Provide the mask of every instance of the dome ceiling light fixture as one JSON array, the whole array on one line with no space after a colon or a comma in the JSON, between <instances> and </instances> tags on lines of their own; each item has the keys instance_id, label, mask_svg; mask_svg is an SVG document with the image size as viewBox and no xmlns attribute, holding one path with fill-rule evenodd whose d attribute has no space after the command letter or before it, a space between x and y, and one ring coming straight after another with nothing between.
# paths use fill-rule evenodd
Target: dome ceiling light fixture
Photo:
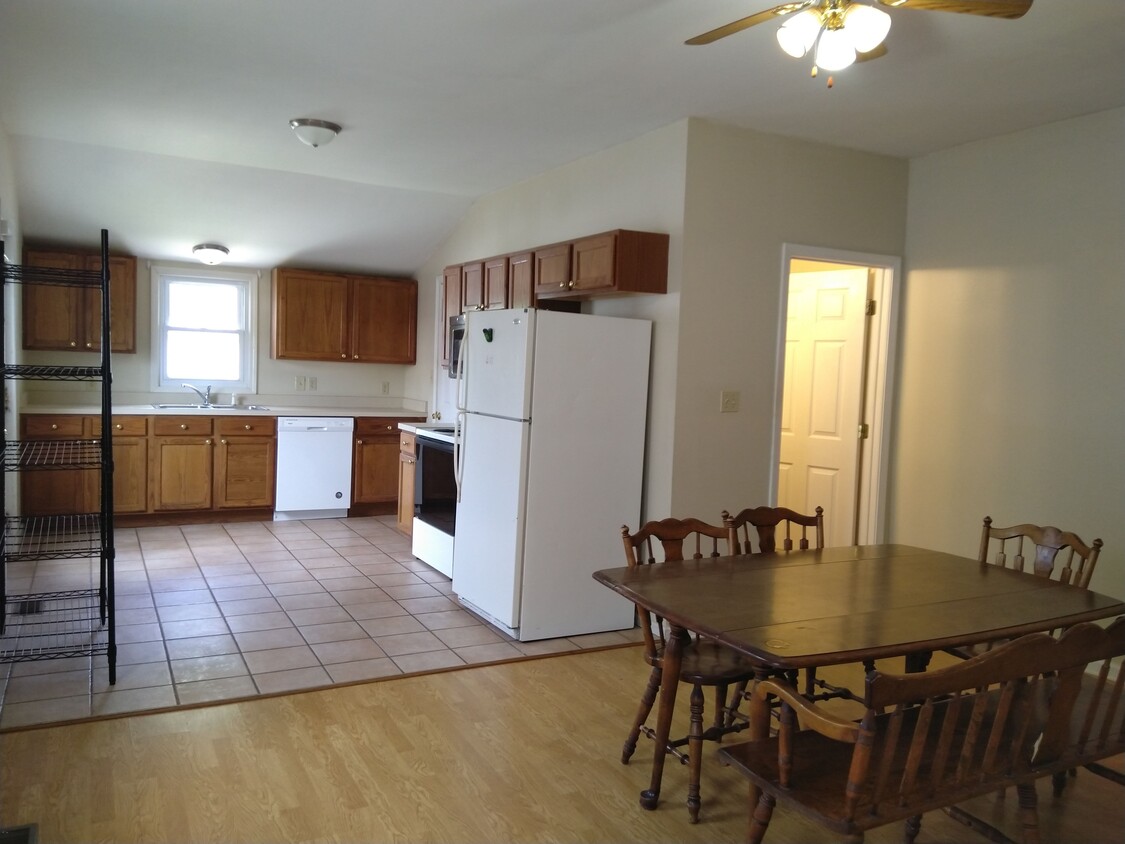
<instances>
[{"instance_id":1,"label":"dome ceiling light fixture","mask_svg":"<svg viewBox=\"0 0 1125 844\"><path fill-rule=\"evenodd\" d=\"M222 245L214 243L202 243L195 245L192 249L193 255L204 264L213 265L219 264L226 260L229 255L229 249Z\"/></svg>"},{"instance_id":2,"label":"dome ceiling light fixture","mask_svg":"<svg viewBox=\"0 0 1125 844\"><path fill-rule=\"evenodd\" d=\"M314 148L330 143L342 130L341 125L328 121L310 118L297 118L289 121L290 126L300 141Z\"/></svg>"},{"instance_id":3,"label":"dome ceiling light fixture","mask_svg":"<svg viewBox=\"0 0 1125 844\"><path fill-rule=\"evenodd\" d=\"M784 52L797 59L811 54L815 57L811 75L815 77L820 68L830 71L842 70L856 62L871 60L886 54L887 50L883 43L890 29L891 17L881 6L897 13L900 8L966 14L1013 20L1021 17L1030 10L1033 0L862 0L798 0L776 6L718 27L686 41L686 45L705 45L767 21L785 19L777 33L777 40ZM834 86L831 75L827 86Z\"/></svg>"}]
</instances>

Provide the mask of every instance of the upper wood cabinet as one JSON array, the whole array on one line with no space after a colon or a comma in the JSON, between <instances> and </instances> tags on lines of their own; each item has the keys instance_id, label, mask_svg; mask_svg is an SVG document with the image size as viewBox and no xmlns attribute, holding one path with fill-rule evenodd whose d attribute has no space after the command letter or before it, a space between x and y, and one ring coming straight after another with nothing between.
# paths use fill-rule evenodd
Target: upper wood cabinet
<instances>
[{"instance_id":1,"label":"upper wood cabinet","mask_svg":"<svg viewBox=\"0 0 1125 844\"><path fill-rule=\"evenodd\" d=\"M624 230L616 230L570 242L570 274L565 284L558 283L556 276L549 285L541 278L536 287L540 298L557 297L569 298L626 293L666 293L669 237L665 234Z\"/></svg>"},{"instance_id":2,"label":"upper wood cabinet","mask_svg":"<svg viewBox=\"0 0 1125 844\"><path fill-rule=\"evenodd\" d=\"M508 256L508 293L509 307L516 308L533 308L535 303L534 286L534 255L529 251Z\"/></svg>"},{"instance_id":3,"label":"upper wood cabinet","mask_svg":"<svg viewBox=\"0 0 1125 844\"><path fill-rule=\"evenodd\" d=\"M484 284L482 308L486 310L507 308L509 300L508 291L509 283L508 279L509 259L506 255L485 261L483 276Z\"/></svg>"},{"instance_id":4,"label":"upper wood cabinet","mask_svg":"<svg viewBox=\"0 0 1125 844\"><path fill-rule=\"evenodd\" d=\"M271 332L273 358L284 359L410 364L416 361L417 285L413 279L396 279L281 268L272 273L273 306Z\"/></svg>"},{"instance_id":5,"label":"upper wood cabinet","mask_svg":"<svg viewBox=\"0 0 1125 844\"><path fill-rule=\"evenodd\" d=\"M462 313L462 267L458 265L445 268L443 274L444 302L441 329L441 366L448 367L450 354L449 343L449 318Z\"/></svg>"},{"instance_id":6,"label":"upper wood cabinet","mask_svg":"<svg viewBox=\"0 0 1125 844\"><path fill-rule=\"evenodd\" d=\"M533 253L535 293L538 298L545 295L566 293L568 284L571 278L571 243L561 243L537 248Z\"/></svg>"},{"instance_id":7,"label":"upper wood cabinet","mask_svg":"<svg viewBox=\"0 0 1125 844\"><path fill-rule=\"evenodd\" d=\"M461 298L460 307L460 312L483 309L484 299L484 264L481 260L462 265L460 269Z\"/></svg>"},{"instance_id":8,"label":"upper wood cabinet","mask_svg":"<svg viewBox=\"0 0 1125 844\"><path fill-rule=\"evenodd\" d=\"M23 349L95 352L101 349L101 293L98 289L49 285L27 285L23 291ZM110 256L111 351L125 353L136 353L136 258L128 256ZM67 250L27 249L24 258L25 265L58 269L97 271L101 269L101 254Z\"/></svg>"}]
</instances>

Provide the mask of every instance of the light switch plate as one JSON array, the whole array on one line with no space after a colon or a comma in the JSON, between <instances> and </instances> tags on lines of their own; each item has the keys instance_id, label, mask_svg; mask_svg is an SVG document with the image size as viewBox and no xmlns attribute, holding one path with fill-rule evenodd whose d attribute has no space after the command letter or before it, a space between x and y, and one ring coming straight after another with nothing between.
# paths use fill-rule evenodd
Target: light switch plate
<instances>
[{"instance_id":1,"label":"light switch plate","mask_svg":"<svg viewBox=\"0 0 1125 844\"><path fill-rule=\"evenodd\" d=\"M729 412L738 412L740 404L740 392L735 390L722 390L720 396L720 412L726 413Z\"/></svg>"}]
</instances>

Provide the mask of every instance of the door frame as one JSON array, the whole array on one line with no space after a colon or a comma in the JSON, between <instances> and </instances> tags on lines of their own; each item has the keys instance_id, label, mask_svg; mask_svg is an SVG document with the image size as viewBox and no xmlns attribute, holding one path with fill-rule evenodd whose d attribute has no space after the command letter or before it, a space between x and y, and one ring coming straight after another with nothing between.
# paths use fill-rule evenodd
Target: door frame
<instances>
[{"instance_id":1,"label":"door frame","mask_svg":"<svg viewBox=\"0 0 1125 844\"><path fill-rule=\"evenodd\" d=\"M894 390L898 317L902 270L902 257L796 244L784 243L782 249L773 424L771 436L772 460L770 478L770 497L776 503L779 483L780 430L783 396L790 267L793 258L868 267L874 271L872 296L878 304L866 332L866 361L864 377L863 418L869 426L869 435L861 452L857 470L859 491L856 498L857 516L857 543L862 544L877 544L884 541L886 518L887 481L889 472L891 431Z\"/></svg>"}]
</instances>

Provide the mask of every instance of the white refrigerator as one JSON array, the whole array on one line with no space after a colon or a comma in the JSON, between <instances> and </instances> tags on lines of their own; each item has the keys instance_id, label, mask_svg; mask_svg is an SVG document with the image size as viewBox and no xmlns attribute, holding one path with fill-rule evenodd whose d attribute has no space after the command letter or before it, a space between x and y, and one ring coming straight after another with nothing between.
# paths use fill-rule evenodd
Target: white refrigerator
<instances>
[{"instance_id":1,"label":"white refrigerator","mask_svg":"<svg viewBox=\"0 0 1125 844\"><path fill-rule=\"evenodd\" d=\"M455 458L459 484L452 589L460 601L505 632L522 641L624 629L634 625L633 604L592 579L593 571L625 564L619 529L625 524L635 529L640 518L652 325L649 321L524 309L470 312L467 316L463 366L458 392L459 424Z\"/></svg>"}]
</instances>

